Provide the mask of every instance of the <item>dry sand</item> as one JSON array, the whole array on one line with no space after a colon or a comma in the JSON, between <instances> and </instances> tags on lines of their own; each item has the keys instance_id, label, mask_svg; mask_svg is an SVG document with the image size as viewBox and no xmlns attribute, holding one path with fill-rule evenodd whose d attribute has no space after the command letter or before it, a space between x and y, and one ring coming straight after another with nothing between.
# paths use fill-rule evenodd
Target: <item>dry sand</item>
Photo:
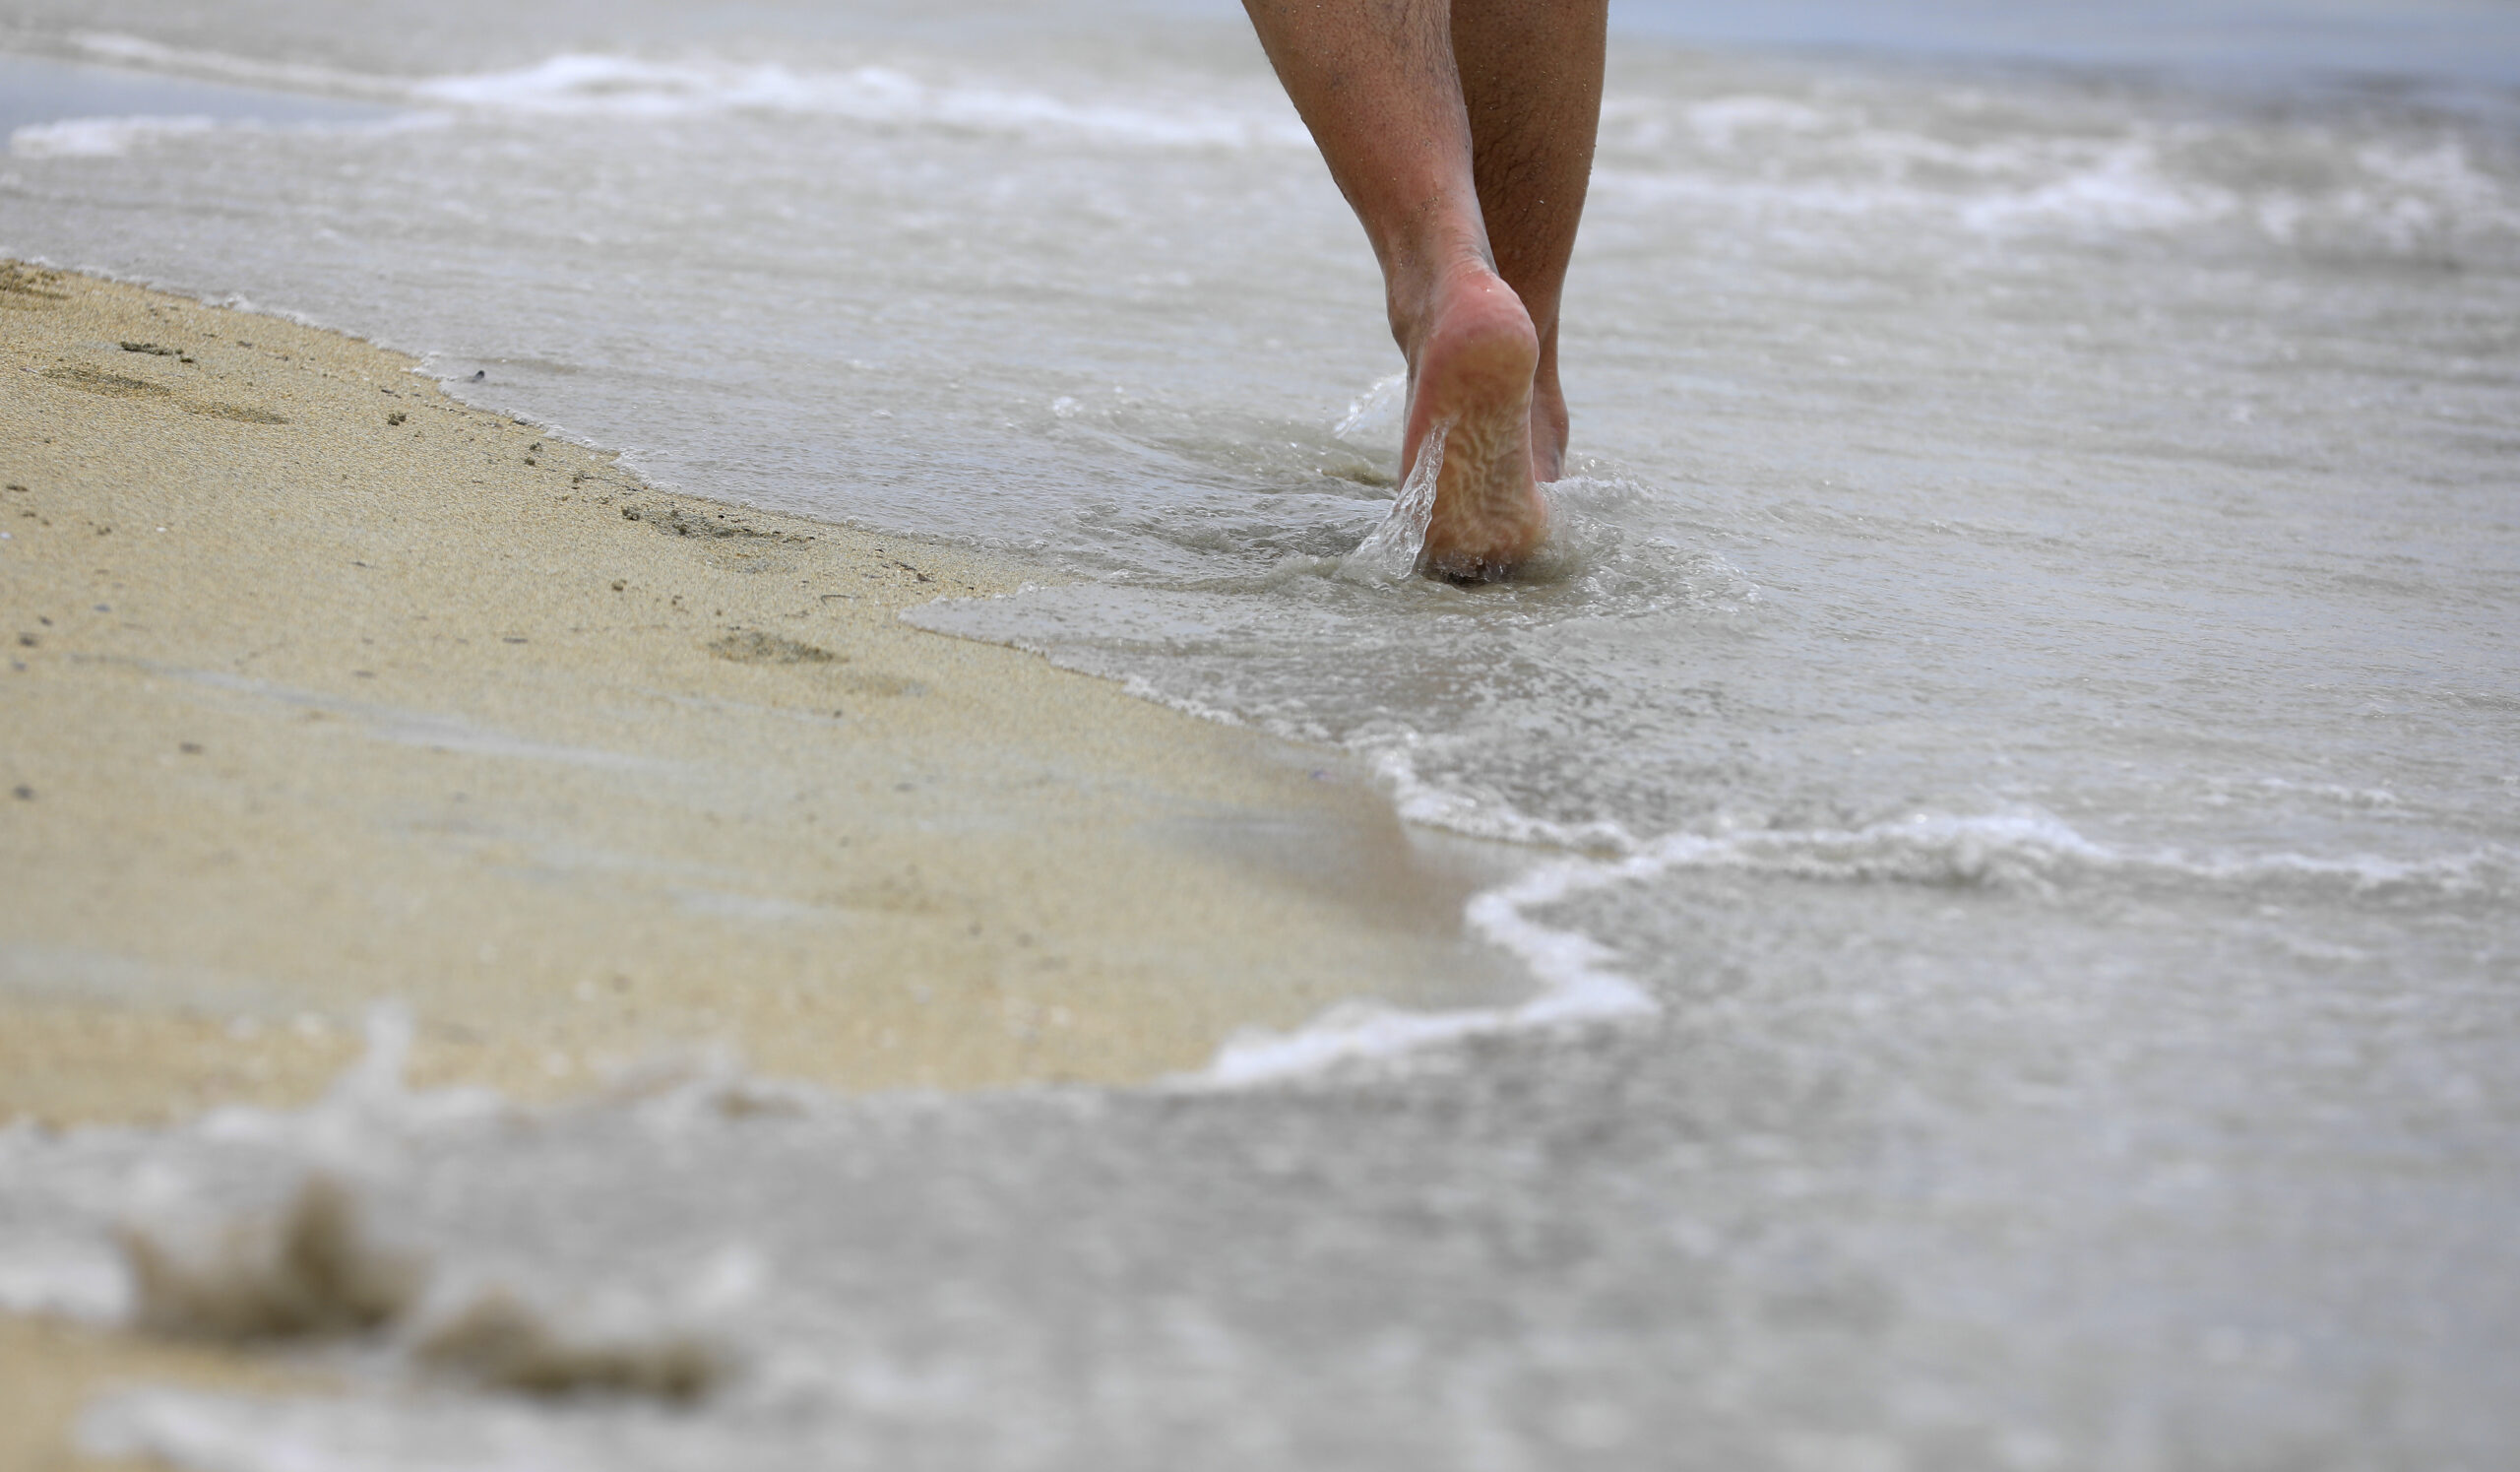
<instances>
[{"instance_id":1,"label":"dry sand","mask_svg":"<svg viewBox=\"0 0 2520 1472\"><path fill-rule=\"evenodd\" d=\"M161 1119L228 1101L303 1101L350 1059L366 1007L399 998L417 1018L416 1079L487 1083L526 1097L581 1090L614 1064L719 1047L762 1072L849 1089L1146 1079L1197 1065L1236 1027L1294 1025L1340 998L1484 1000L1512 982L1459 935L1460 903L1488 861L1406 835L1368 784L1340 759L1176 714L1021 653L919 632L896 615L926 599L1008 592L1021 573L960 550L657 492L601 455L448 399L406 357L331 334L89 279L0 264L0 1116L69 1122ZM50 1465L87 1372L167 1352L59 1327L0 1322L0 1463Z\"/></svg>"}]
</instances>

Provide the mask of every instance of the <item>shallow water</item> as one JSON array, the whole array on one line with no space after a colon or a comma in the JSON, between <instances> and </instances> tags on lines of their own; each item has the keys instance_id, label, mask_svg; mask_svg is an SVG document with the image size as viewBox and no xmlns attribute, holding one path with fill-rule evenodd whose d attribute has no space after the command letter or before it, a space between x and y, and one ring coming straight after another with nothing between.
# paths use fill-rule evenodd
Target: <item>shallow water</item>
<instances>
[{"instance_id":1,"label":"shallow water","mask_svg":"<svg viewBox=\"0 0 2520 1472\"><path fill-rule=\"evenodd\" d=\"M180 1396L121 1401L97 1425L195 1465L515 1465L925 1464L962 1466L2487 1467L2520 1433L2503 1391L2520 1365L2520 692L2519 169L2506 7L2307 5L2188 10L2176 29L2064 7L1767 8L1757 30L1688 3L1625 11L1565 332L1578 453L1548 564L1524 584L1474 590L1377 578L1350 556L1392 508L1397 411L1369 258L1236 16L1182 7L267 8L240 19L124 0L5 12L20 55L123 69L40 74L107 112L20 122L0 173L0 248L304 315L419 352L468 396L609 446L687 489L988 544L1077 580L919 615L929 627L1024 644L1180 705L1365 753L1412 818L1531 846L1534 872L1473 907L1472 928L1534 967L1532 1008L1432 1023L1366 1011L1219 1060L1249 1092L835 1103L726 1113L710 1088L508 1126L379 1091L300 1120L6 1140L0 1288L119 1311L105 1221L179 1196L205 1221L333 1161L456 1282L511 1281L558 1315L715 1335L744 1369L696 1411L414 1389L407 1344L363 1351L374 1395L285 1412Z\"/></svg>"}]
</instances>

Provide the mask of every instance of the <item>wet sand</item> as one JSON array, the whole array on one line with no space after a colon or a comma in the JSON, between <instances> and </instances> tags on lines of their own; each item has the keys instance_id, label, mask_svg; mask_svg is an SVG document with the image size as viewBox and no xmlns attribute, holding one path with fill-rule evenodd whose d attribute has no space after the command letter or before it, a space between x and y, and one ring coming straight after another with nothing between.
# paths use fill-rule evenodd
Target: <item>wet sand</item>
<instances>
[{"instance_id":1,"label":"wet sand","mask_svg":"<svg viewBox=\"0 0 2520 1472\"><path fill-rule=\"evenodd\" d=\"M0 1117L59 1124L166 1119L222 1103L307 1100L355 1055L364 1010L392 998L416 1019L415 1081L484 1083L530 1099L582 1091L626 1066L732 1057L763 1073L847 1089L1139 1081L1197 1066L1237 1027L1291 1027L1342 997L1482 1000L1511 983L1459 937L1460 903L1487 864L1405 834L1368 783L1337 758L1164 710L1022 653L920 632L896 617L916 602L1009 592L1021 573L954 549L658 492L603 455L446 398L407 357L328 333L76 276L0 265ZM24 1444L57 1455L80 1366L114 1360L94 1334L52 1374L55 1430ZM18 1377L65 1330L13 1322L0 1331L0 1381Z\"/></svg>"},{"instance_id":2,"label":"wet sand","mask_svg":"<svg viewBox=\"0 0 2520 1472\"><path fill-rule=\"evenodd\" d=\"M312 1370L207 1345L158 1339L48 1319L0 1314L0 1468L12 1472L113 1472L162 1465L157 1462L86 1457L75 1452L71 1431L76 1414L91 1396L122 1383L180 1383L242 1393L267 1392L323 1393L326 1378Z\"/></svg>"}]
</instances>

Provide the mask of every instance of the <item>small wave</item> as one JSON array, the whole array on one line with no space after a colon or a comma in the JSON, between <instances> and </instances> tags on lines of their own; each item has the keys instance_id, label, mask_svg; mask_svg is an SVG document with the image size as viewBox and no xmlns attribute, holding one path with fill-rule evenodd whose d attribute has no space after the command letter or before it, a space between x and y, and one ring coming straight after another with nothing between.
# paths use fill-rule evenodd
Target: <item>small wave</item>
<instances>
[{"instance_id":1,"label":"small wave","mask_svg":"<svg viewBox=\"0 0 2520 1472\"><path fill-rule=\"evenodd\" d=\"M672 118L749 111L838 118L866 123L938 126L1003 134L1061 133L1111 142L1176 147L1308 147L1308 139L1292 118L1194 102L1163 107L1070 101L1040 91L978 84L926 82L897 67L873 64L832 71L704 60L657 61L603 54L570 53L515 70L431 78L410 88L412 100L441 105L568 117Z\"/></svg>"},{"instance_id":2,"label":"small wave","mask_svg":"<svg viewBox=\"0 0 2520 1472\"><path fill-rule=\"evenodd\" d=\"M396 80L315 65L249 58L213 50L171 46L120 32L83 32L69 37L79 51L95 60L151 71L286 91L389 100L400 95L404 85Z\"/></svg>"},{"instance_id":3,"label":"small wave","mask_svg":"<svg viewBox=\"0 0 2520 1472\"><path fill-rule=\"evenodd\" d=\"M1602 160L1592 179L1606 221L1626 205L1732 211L1781 233L1797 219L1835 240L1834 222L1899 216L1949 225L1966 237L1998 242L2033 236L2119 238L2236 231L2280 248L2365 248L2396 255L2457 247L2506 248L2520 225L2520 192L2494 145L2446 117L2134 120L2072 114L1989 136L1972 108L1946 99L1832 98L1744 94L1683 102L1635 96L1606 100Z\"/></svg>"},{"instance_id":4,"label":"small wave","mask_svg":"<svg viewBox=\"0 0 2520 1472\"><path fill-rule=\"evenodd\" d=\"M82 32L71 39L83 53L100 61L220 83L418 107L568 118L678 118L755 112L1020 135L1049 133L1112 143L1162 147L1310 148L1309 137L1292 112L1269 95L1239 108L1210 96L1140 98L1137 102L1071 99L1032 87L982 80L929 81L892 64L819 68L696 56L664 60L593 52L566 52L521 68L407 79L171 46L118 32Z\"/></svg>"},{"instance_id":5,"label":"small wave","mask_svg":"<svg viewBox=\"0 0 2520 1472\"><path fill-rule=\"evenodd\" d=\"M501 1259L429 1238L382 1207L428 1150L462 1150L513 1135L525 1122L624 1117L654 1137L679 1137L699 1122L800 1116L826 1105L818 1092L746 1078L721 1057L625 1074L593 1100L536 1110L482 1089L412 1090L404 1079L412 1024L402 1007L385 1004L369 1014L366 1051L318 1102L301 1109L223 1108L162 1129L93 1125L56 1132L22 1123L0 1131L0 1176L13 1184L10 1211L0 1214L0 1312L51 1313L176 1338L239 1345L336 1342L375 1352L418 1375L530 1395L626 1394L683 1403L710 1393L738 1369L726 1316L753 1301L762 1285L762 1265L738 1247L725 1247L675 1281L593 1292L558 1289Z\"/></svg>"},{"instance_id":6,"label":"small wave","mask_svg":"<svg viewBox=\"0 0 2520 1472\"><path fill-rule=\"evenodd\" d=\"M2490 843L2460 853L2402 857L2363 853L2333 855L2113 845L2092 840L2049 812L2032 806L1988 813L1923 811L1851 828L1728 828L1643 837L1613 818L1552 818L1528 812L1503 792L1444 771L1474 739L1386 727L1351 737L1345 744L1368 761L1403 818L1472 837L1559 850L1619 864L1642 859L1660 870L1719 869L1826 882L1878 882L1993 889L2049 895L2077 883L2110 880L2137 887L2214 887L2280 898L2288 892L2370 904L2441 904L2474 901L2520 902L2520 851ZM2385 790L2286 782L2268 777L2250 786L2303 794L2354 808L2393 807L2400 800Z\"/></svg>"},{"instance_id":7,"label":"small wave","mask_svg":"<svg viewBox=\"0 0 2520 1472\"><path fill-rule=\"evenodd\" d=\"M1641 847L1631 831L1614 821L1561 822L1529 815L1493 792L1427 780L1420 776L1420 763L1429 748L1451 745L1449 740L1407 731L1380 734L1354 744L1369 763L1402 818L1473 837L1582 854L1624 855Z\"/></svg>"},{"instance_id":8,"label":"small wave","mask_svg":"<svg viewBox=\"0 0 2520 1472\"><path fill-rule=\"evenodd\" d=\"M1290 1033L1249 1032L1228 1041L1203 1071L1177 1082L1196 1087L1240 1088L1319 1074L1350 1063L1384 1061L1435 1046L1486 1035L1639 1019L1661 1010L1641 987L1609 966L1614 953L1587 934L1535 922L1529 912L1630 878L1636 861L1607 864L1570 859L1540 865L1513 881L1474 897L1464 916L1472 931L1520 960L1542 986L1535 996L1515 1006L1419 1013L1371 1003L1346 1003Z\"/></svg>"},{"instance_id":9,"label":"small wave","mask_svg":"<svg viewBox=\"0 0 2520 1472\"><path fill-rule=\"evenodd\" d=\"M196 136L213 130L216 120L204 115L153 116L135 116L75 118L21 127L9 134L9 155L19 159L104 158L125 156L137 146L168 138Z\"/></svg>"},{"instance_id":10,"label":"small wave","mask_svg":"<svg viewBox=\"0 0 2520 1472\"><path fill-rule=\"evenodd\" d=\"M1387 1062L1426 1049L1486 1035L1651 1016L1661 1008L1641 986L1614 967L1615 952L1580 929L1547 924L1536 914L1582 895L1692 869L1716 869L1810 881L1996 889L2051 896L2077 877L2110 876L2155 888L2223 889L2252 897L2416 904L2520 897L2520 855L2496 846L2439 859L2404 861L2369 856L2324 859L2303 855L2195 856L2169 850L2131 852L2093 842L2048 813L2024 812L1973 815L1923 814L1851 830L1752 830L1722 834L1673 834L1610 858L1572 857L1539 864L1520 878L1475 897L1465 916L1473 931L1522 961L1541 986L1535 997L1517 1006L1430 1013L1347 1002L1292 1033L1250 1033L1228 1042L1206 1069L1178 1083L1226 1089L1286 1081L1362 1063ZM1572 832L1544 824L1490 821L1469 826L1498 837L1562 836L1607 845L1624 839L1613 827Z\"/></svg>"},{"instance_id":11,"label":"small wave","mask_svg":"<svg viewBox=\"0 0 2520 1472\"><path fill-rule=\"evenodd\" d=\"M1656 869L1716 868L1830 882L1878 882L2002 889L2049 895L2078 880L2112 878L2146 887L2214 887L2259 894L2280 891L2378 903L2434 903L2514 897L2520 856L2494 845L2460 855L2407 861L2363 854L2327 858L2298 854L2193 854L2173 849L2131 850L2095 843L2048 813L2026 812L1970 815L1923 813L1852 830L1749 830L1719 835L1675 834L1649 845L1638 858Z\"/></svg>"}]
</instances>

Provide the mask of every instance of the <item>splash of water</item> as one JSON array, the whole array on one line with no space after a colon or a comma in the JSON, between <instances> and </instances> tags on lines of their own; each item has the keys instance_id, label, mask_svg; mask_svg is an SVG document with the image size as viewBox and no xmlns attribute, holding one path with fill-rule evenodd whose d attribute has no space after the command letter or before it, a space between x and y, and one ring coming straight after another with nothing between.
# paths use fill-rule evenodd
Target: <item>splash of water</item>
<instances>
[{"instance_id":1,"label":"splash of water","mask_svg":"<svg viewBox=\"0 0 2520 1472\"><path fill-rule=\"evenodd\" d=\"M1430 427L1425 443L1384 521L1339 565L1338 576L1354 581L1389 585L1404 582L1419 572L1442 464L1444 443L1452 421L1440 420Z\"/></svg>"}]
</instances>

